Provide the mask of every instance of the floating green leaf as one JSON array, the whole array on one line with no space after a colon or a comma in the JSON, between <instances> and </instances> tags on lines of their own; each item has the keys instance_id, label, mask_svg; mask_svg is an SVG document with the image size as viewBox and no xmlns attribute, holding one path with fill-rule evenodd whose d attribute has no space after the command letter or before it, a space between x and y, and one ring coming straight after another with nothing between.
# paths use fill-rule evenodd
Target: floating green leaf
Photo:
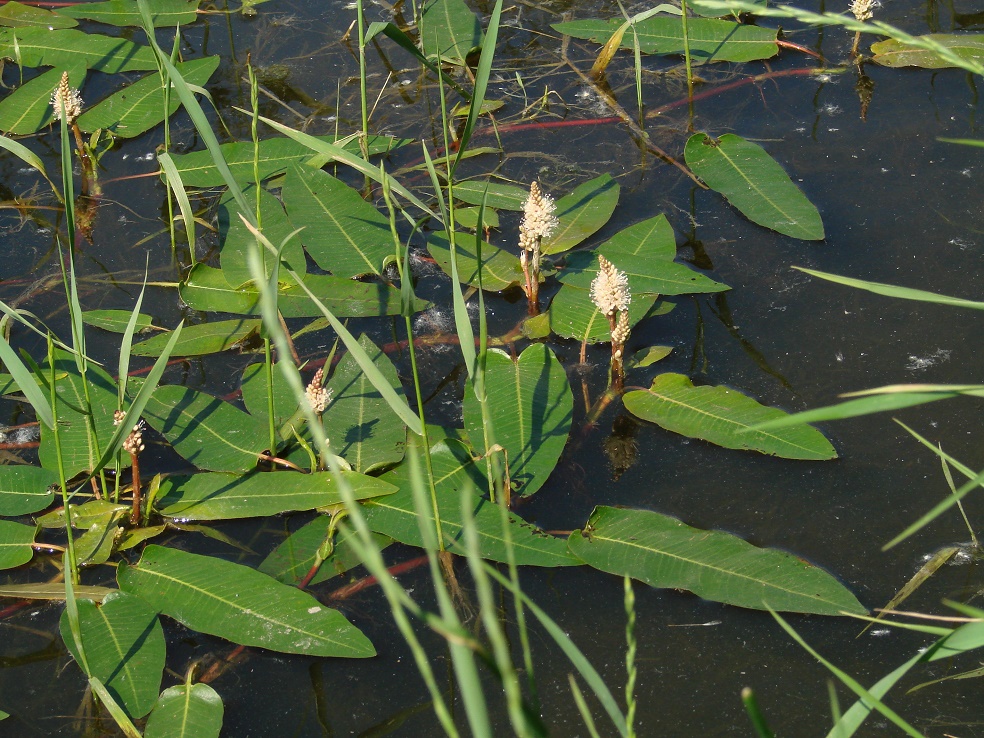
<instances>
[{"instance_id":1,"label":"floating green leaf","mask_svg":"<svg viewBox=\"0 0 984 738\"><path fill-rule=\"evenodd\" d=\"M685 148L685 158L689 167L713 189L726 197L729 202L755 223L792 237L808 240L823 240L824 228L818 211L772 157L762 147L733 134L724 134L718 140L700 132L689 139Z\"/></svg>"},{"instance_id":2,"label":"floating green leaf","mask_svg":"<svg viewBox=\"0 0 984 738\"><path fill-rule=\"evenodd\" d=\"M215 520L270 516L288 512L308 510L338 504L344 500L331 473L325 472L310 474L276 472L241 475L224 473L197 474L190 476L169 477L162 483L158 508L162 516L184 520ZM355 499L365 499L390 494L397 490L394 486L378 479L354 472L340 472L351 488Z\"/></svg>"},{"instance_id":3,"label":"floating green leaf","mask_svg":"<svg viewBox=\"0 0 984 738\"><path fill-rule=\"evenodd\" d=\"M257 336L263 322L259 319L233 319L183 327L180 338L175 342L171 353L171 357L190 356L201 356L220 352L240 346L253 336ZM155 357L161 354L170 340L170 333L164 333L132 346L132 355Z\"/></svg>"},{"instance_id":4,"label":"floating green leaf","mask_svg":"<svg viewBox=\"0 0 984 738\"><path fill-rule=\"evenodd\" d=\"M199 683L178 685L167 688L161 695L147 721L144 738L218 738L222 725L224 708L220 697L208 684Z\"/></svg>"},{"instance_id":5,"label":"floating green leaf","mask_svg":"<svg viewBox=\"0 0 984 738\"><path fill-rule=\"evenodd\" d=\"M420 23L423 52L428 57L436 56L440 59L455 64L464 64L469 53L482 45L482 30L478 19L463 0L432 0L424 5Z\"/></svg>"},{"instance_id":6,"label":"floating green leaf","mask_svg":"<svg viewBox=\"0 0 984 738\"><path fill-rule=\"evenodd\" d=\"M374 387L351 353L345 353L332 375L327 387L333 392L333 399L323 416L324 424L334 452L344 457L354 470L367 473L399 463L404 458L407 427L390 409L388 402ZM359 343L397 395L406 401L403 386L391 361L367 336L361 335Z\"/></svg>"},{"instance_id":7,"label":"floating green leaf","mask_svg":"<svg viewBox=\"0 0 984 738\"><path fill-rule=\"evenodd\" d=\"M121 503L114 503L108 500L91 500L81 505L69 505L72 527L79 529L89 529L93 524L98 524L117 514L128 510L128 506ZM64 508L59 508L35 519L40 528L65 528L65 513Z\"/></svg>"},{"instance_id":8,"label":"floating green leaf","mask_svg":"<svg viewBox=\"0 0 984 738\"><path fill-rule=\"evenodd\" d=\"M214 471L245 472L255 468L258 456L265 448L266 435L253 418L234 406L211 395L188 388L174 385L165 385L157 388L146 407L145 418L150 425L167 438L178 454L199 468Z\"/></svg>"},{"instance_id":9,"label":"floating green leaf","mask_svg":"<svg viewBox=\"0 0 984 738\"><path fill-rule=\"evenodd\" d=\"M380 282L362 282L326 275L306 275L304 282L337 317L369 317L400 314L401 307L399 291L390 285ZM179 286L179 293L183 301L195 310L253 315L259 313L259 294L252 286L236 288L229 283L221 270L199 262L190 273L186 281ZM321 316L320 310L290 277L282 274L277 305L284 318ZM424 309L430 304L419 299L413 307L416 311Z\"/></svg>"},{"instance_id":10,"label":"floating green leaf","mask_svg":"<svg viewBox=\"0 0 984 738\"><path fill-rule=\"evenodd\" d=\"M777 31L718 19L690 18L688 24L688 37L691 57L695 63L726 62L742 62L770 58L778 54ZM653 16L633 24L634 33L626 31L621 42L622 48L633 48L636 38L642 54L683 55L685 50L681 17ZM604 45L624 23L623 18L613 18L608 20L594 19L551 24L556 31L573 37L591 40Z\"/></svg>"},{"instance_id":11,"label":"floating green leaf","mask_svg":"<svg viewBox=\"0 0 984 738\"><path fill-rule=\"evenodd\" d=\"M285 172L292 162L305 161L317 156L311 149L287 137L275 137L259 141L258 167L260 180L265 180L274 175ZM205 150L171 156L186 187L214 187L226 184L214 163L210 152ZM220 150L236 181L243 183L254 181L254 145L250 142L235 142L221 145ZM384 153L404 145L407 141L386 136L372 136L366 141L370 155ZM361 153L358 142L350 141L343 147L348 151ZM335 136L325 136L318 139L330 143L335 143Z\"/></svg>"},{"instance_id":12,"label":"floating green leaf","mask_svg":"<svg viewBox=\"0 0 984 738\"><path fill-rule=\"evenodd\" d=\"M765 406L738 392L724 387L695 387L687 376L668 373L655 377L649 390L628 391L623 397L626 409L637 417L657 424L666 429L688 436L702 439L727 448L756 451L789 459L822 460L836 458L837 454L824 436L813 427L802 425L771 431L752 429L755 425L786 416L783 411Z\"/></svg>"},{"instance_id":13,"label":"floating green leaf","mask_svg":"<svg viewBox=\"0 0 984 738\"><path fill-rule=\"evenodd\" d=\"M77 601L83 649L90 676L98 678L131 718L139 718L150 712L158 698L165 661L165 638L156 612L140 599L127 593L116 591L104 598L101 606L87 600ZM84 662L77 653L75 641L69 630L67 611L63 611L60 621L62 639L80 665Z\"/></svg>"},{"instance_id":14,"label":"floating green leaf","mask_svg":"<svg viewBox=\"0 0 984 738\"><path fill-rule=\"evenodd\" d=\"M51 93L59 84L64 71L68 71L70 85L76 88L81 88L86 78L86 69L84 64L77 64L73 66L58 67L42 74L20 86L0 102L0 130L12 135L27 135L39 131L52 122L54 112L50 102Z\"/></svg>"},{"instance_id":15,"label":"floating green leaf","mask_svg":"<svg viewBox=\"0 0 984 738\"><path fill-rule=\"evenodd\" d=\"M263 560L257 569L285 584L296 585L309 571L315 561L315 553L328 536L331 519L328 515L320 515L291 534ZM349 543L349 539L357 534L353 529L347 528L336 533L333 550L309 584L314 585L338 575L363 563ZM375 547L381 550L393 542L387 536L372 533Z\"/></svg>"},{"instance_id":16,"label":"floating green leaf","mask_svg":"<svg viewBox=\"0 0 984 738\"><path fill-rule=\"evenodd\" d=\"M521 283L523 279L522 269L518 256L496 246L483 241L482 250L482 286L487 291L501 291ZM458 233L456 237L456 251L458 275L463 282L472 286L478 286L478 260L474 245L475 239L474 235ZM451 275L451 255L450 244L445 231L440 231L429 235L427 247L431 255L446 274Z\"/></svg>"},{"instance_id":17,"label":"floating green leaf","mask_svg":"<svg viewBox=\"0 0 984 738\"><path fill-rule=\"evenodd\" d=\"M59 9L59 14L73 18L90 20L116 26L141 26L142 22L136 0L105 0L101 2L90 2L71 5ZM192 24L197 18L199 0L147 0L154 27L160 27Z\"/></svg>"},{"instance_id":18,"label":"floating green leaf","mask_svg":"<svg viewBox=\"0 0 984 738\"><path fill-rule=\"evenodd\" d=\"M75 20L46 9L20 3L15 0L11 0L0 7L0 26L15 27L29 26L43 28L71 28L78 25Z\"/></svg>"},{"instance_id":19,"label":"floating green leaf","mask_svg":"<svg viewBox=\"0 0 984 738\"><path fill-rule=\"evenodd\" d=\"M430 454L434 473L441 524L447 550L464 556L460 491L463 485L471 485L474 490L483 490L487 484L483 472L476 467L466 447L457 440L444 439L432 445ZM416 546L423 545L411 487L409 464L405 463L380 477L400 487L400 491L393 495L366 503L363 511L370 529L403 543ZM551 537L510 512L510 530L513 541L513 554L516 564L551 567L572 565L575 561L566 550L563 540ZM499 510L491 502L476 495L473 499L472 512L477 530L479 553L484 558L497 561L508 561ZM422 520L423 525L434 527L433 513L428 505L427 515Z\"/></svg>"},{"instance_id":20,"label":"floating green leaf","mask_svg":"<svg viewBox=\"0 0 984 738\"><path fill-rule=\"evenodd\" d=\"M52 470L34 466L4 465L0 467L0 516L16 516L28 514L42 510L52 503L54 494L51 488L59 482L57 473Z\"/></svg>"},{"instance_id":21,"label":"floating green leaf","mask_svg":"<svg viewBox=\"0 0 984 738\"><path fill-rule=\"evenodd\" d=\"M562 337L570 338L589 343L605 343L611 340L610 327L607 319L600 311L591 299L589 290L575 287L565 284L550 303L549 316L551 331ZM639 321L651 314L662 314L672 309L672 304L663 302L657 305L658 296L654 294L640 294L633 297L628 310L630 326L634 326Z\"/></svg>"},{"instance_id":22,"label":"floating green leaf","mask_svg":"<svg viewBox=\"0 0 984 738\"><path fill-rule=\"evenodd\" d=\"M930 50L911 46L893 39L887 39L871 45L872 61L880 65L893 68L908 67L917 67L929 69L952 68L954 64ZM984 34L930 34L921 38L934 41L963 59L980 64L984 64Z\"/></svg>"},{"instance_id":23,"label":"floating green leaf","mask_svg":"<svg viewBox=\"0 0 984 738\"><path fill-rule=\"evenodd\" d=\"M163 93L160 75L156 72L146 76L98 103L80 116L77 121L81 130L88 132L104 129L121 138L133 138L153 128L178 109L180 101L175 93L170 96L167 117L163 109ZM220 56L210 56L176 64L177 69L188 84L204 86L218 67Z\"/></svg>"},{"instance_id":24,"label":"floating green leaf","mask_svg":"<svg viewBox=\"0 0 984 738\"><path fill-rule=\"evenodd\" d=\"M557 254L568 250L588 238L608 222L617 204L620 190L619 184L608 175L604 174L579 186L571 193L556 201L556 213L559 223L553 234L543 242L543 254Z\"/></svg>"},{"instance_id":25,"label":"floating green leaf","mask_svg":"<svg viewBox=\"0 0 984 738\"><path fill-rule=\"evenodd\" d=\"M481 205L487 191L486 207L498 210L522 211L526 200L529 195L529 191L519 186L475 180L467 180L454 185L454 198L473 205Z\"/></svg>"},{"instance_id":26,"label":"floating green leaf","mask_svg":"<svg viewBox=\"0 0 984 738\"><path fill-rule=\"evenodd\" d=\"M114 333L125 333L132 312L125 310L89 310L82 313L83 322L94 327ZM138 333L153 328L151 316L142 313L137 316L134 332Z\"/></svg>"},{"instance_id":27,"label":"floating green leaf","mask_svg":"<svg viewBox=\"0 0 984 738\"><path fill-rule=\"evenodd\" d=\"M33 556L33 545L36 531L35 527L0 519L0 569L7 569L19 566L30 561Z\"/></svg>"},{"instance_id":28,"label":"floating green leaf","mask_svg":"<svg viewBox=\"0 0 984 738\"><path fill-rule=\"evenodd\" d=\"M157 68L151 48L124 39L85 33L76 29L56 29L24 27L0 31L0 57L16 59L26 67L52 66L66 69L83 64L90 69L111 74L126 71L149 71Z\"/></svg>"},{"instance_id":29,"label":"floating green leaf","mask_svg":"<svg viewBox=\"0 0 984 738\"><path fill-rule=\"evenodd\" d=\"M116 540L123 532L122 520L128 512L124 509L106 515L89 525L87 530L74 541L76 560L80 566L91 566L105 563L112 554Z\"/></svg>"},{"instance_id":30,"label":"floating green leaf","mask_svg":"<svg viewBox=\"0 0 984 738\"><path fill-rule=\"evenodd\" d=\"M830 615L842 613L865 614L866 610L849 591L827 572L785 552L758 548L730 534L692 528L676 519L655 512L599 506L595 509L583 531L575 531L568 541L571 552L590 566L618 575L627 575L658 588L685 589L706 599L742 607Z\"/></svg>"},{"instance_id":31,"label":"floating green leaf","mask_svg":"<svg viewBox=\"0 0 984 738\"><path fill-rule=\"evenodd\" d=\"M487 426L480 405L472 392L467 393L463 407L465 425L473 447L484 451L494 443L504 447L513 489L523 496L532 495L541 487L555 467L567 442L572 422L573 397L564 367L549 348L540 343L527 347L516 362L500 350L489 350L486 358L485 379L489 416ZM495 434L491 438L485 434L490 430Z\"/></svg>"},{"instance_id":32,"label":"floating green leaf","mask_svg":"<svg viewBox=\"0 0 984 738\"><path fill-rule=\"evenodd\" d=\"M309 594L280 583L268 576L242 565L150 544L137 565L120 564L117 576L120 588L144 599L154 608L194 630L225 638L239 644L313 656L362 658L376 655L369 640L338 612L323 606Z\"/></svg>"},{"instance_id":33,"label":"floating green leaf","mask_svg":"<svg viewBox=\"0 0 984 738\"><path fill-rule=\"evenodd\" d=\"M394 247L388 219L355 190L338 179L321 170L293 163L288 170L282 193L289 219L295 228L304 228L299 236L310 256L323 269L339 277L352 277L381 273L384 260L393 254ZM302 262L294 265L295 269L304 266Z\"/></svg>"}]
</instances>

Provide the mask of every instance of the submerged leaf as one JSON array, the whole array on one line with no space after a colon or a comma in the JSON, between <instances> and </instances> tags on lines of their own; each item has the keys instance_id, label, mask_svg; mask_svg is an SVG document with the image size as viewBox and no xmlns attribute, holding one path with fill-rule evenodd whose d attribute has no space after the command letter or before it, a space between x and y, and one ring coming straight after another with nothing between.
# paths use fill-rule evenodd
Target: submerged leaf
<instances>
[{"instance_id":1,"label":"submerged leaf","mask_svg":"<svg viewBox=\"0 0 984 738\"><path fill-rule=\"evenodd\" d=\"M895 68L906 67L917 67L929 69L937 69L955 67L953 63L943 58L933 51L908 45L901 41L887 39L872 44L871 49L873 62L883 66ZM984 65L984 34L930 34L921 38L934 41L962 59Z\"/></svg>"},{"instance_id":2,"label":"submerged leaf","mask_svg":"<svg viewBox=\"0 0 984 738\"><path fill-rule=\"evenodd\" d=\"M731 388L710 386L695 387L689 378L681 374L667 373L655 377L649 389L626 392L623 398L626 409L635 416L686 436L699 438L727 448L756 451L789 459L820 460L836 458L837 454L827 439L816 429L805 424L771 432L754 429L754 425L787 415L783 411L765 406Z\"/></svg>"},{"instance_id":3,"label":"submerged leaf","mask_svg":"<svg viewBox=\"0 0 984 738\"><path fill-rule=\"evenodd\" d=\"M785 552L758 548L730 534L692 528L678 520L655 512L601 506L595 509L584 529L571 534L569 544L571 551L587 564L610 573L630 576L654 587L688 590L706 599L742 607L830 615L842 613L867 614L866 610L849 591L827 572Z\"/></svg>"}]
</instances>

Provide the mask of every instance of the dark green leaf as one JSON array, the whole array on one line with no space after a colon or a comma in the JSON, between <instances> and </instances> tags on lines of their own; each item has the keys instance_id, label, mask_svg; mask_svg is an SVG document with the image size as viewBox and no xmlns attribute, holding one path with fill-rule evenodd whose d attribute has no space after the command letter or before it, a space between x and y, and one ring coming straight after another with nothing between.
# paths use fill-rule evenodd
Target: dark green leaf
<instances>
[{"instance_id":1,"label":"dark green leaf","mask_svg":"<svg viewBox=\"0 0 984 738\"><path fill-rule=\"evenodd\" d=\"M66 69L83 64L90 69L110 74L126 71L147 71L156 69L153 52L150 47L139 45L124 39L85 33L75 29L56 29L24 27L0 32L0 56L12 59L17 58L25 67L52 66Z\"/></svg>"},{"instance_id":2,"label":"dark green leaf","mask_svg":"<svg viewBox=\"0 0 984 738\"><path fill-rule=\"evenodd\" d=\"M218 738L222 725L224 710L221 698L208 684L199 683L194 685L183 684L170 687L163 692L148 719L143 738Z\"/></svg>"},{"instance_id":3,"label":"dark green leaf","mask_svg":"<svg viewBox=\"0 0 984 738\"><path fill-rule=\"evenodd\" d=\"M454 185L454 198L473 205L480 205L488 190L486 202L486 207L498 210L522 211L529 195L529 191L519 186L474 180L468 180Z\"/></svg>"},{"instance_id":4,"label":"dark green leaf","mask_svg":"<svg viewBox=\"0 0 984 738\"><path fill-rule=\"evenodd\" d=\"M607 318L600 311L591 299L589 290L575 287L565 284L550 303L549 316L551 330L559 336L570 338L589 343L605 343L611 340L610 326ZM628 310L630 326L633 326L649 314L657 304L657 296L653 294L634 295ZM660 303L656 314L667 312L673 306L667 303Z\"/></svg>"},{"instance_id":5,"label":"dark green leaf","mask_svg":"<svg viewBox=\"0 0 984 738\"><path fill-rule=\"evenodd\" d=\"M518 256L496 246L483 241L482 250L482 286L487 291L501 291L521 283L523 279L522 269ZM474 245L475 239L473 235L458 233L456 237L456 252L459 277L464 283L478 287L478 261ZM431 255L446 274L451 275L451 257L450 244L445 231L440 231L429 235L427 247Z\"/></svg>"},{"instance_id":6,"label":"dark green leaf","mask_svg":"<svg viewBox=\"0 0 984 738\"><path fill-rule=\"evenodd\" d=\"M338 364L327 386L333 392L333 399L323 416L324 424L334 452L344 457L354 470L367 473L399 463L404 458L407 430L403 422L392 412L386 399L376 390L351 353L346 353ZM392 362L367 336L361 335L359 343L397 395L405 402L405 392Z\"/></svg>"},{"instance_id":7,"label":"dark green leaf","mask_svg":"<svg viewBox=\"0 0 984 738\"><path fill-rule=\"evenodd\" d=\"M170 477L162 483L158 509L163 516L183 520L214 520L270 516L287 512L308 510L342 503L343 499L332 474L326 472L311 474L283 472L240 475L224 473L196 474L190 477L184 476ZM354 472L340 472L352 489L355 499L365 499L394 493L397 489L386 482Z\"/></svg>"},{"instance_id":8,"label":"dark green leaf","mask_svg":"<svg viewBox=\"0 0 984 738\"><path fill-rule=\"evenodd\" d=\"M362 282L326 275L309 275L304 278L305 285L338 317L371 317L383 315L396 315L400 313L400 293L395 287L379 282ZM200 311L255 315L259 313L259 294L252 286L235 288L229 283L221 270L199 262L179 288L179 293L183 301L192 308ZM287 276L281 276L278 307L284 317L320 317L321 312L297 284ZM418 299L414 310L424 309L430 304Z\"/></svg>"},{"instance_id":9,"label":"dark green leaf","mask_svg":"<svg viewBox=\"0 0 984 738\"><path fill-rule=\"evenodd\" d=\"M485 383L488 400L488 418L483 417L481 406L473 392L466 393L463 409L464 421L471 443L477 449L486 450L496 443L505 449L513 488L524 497L533 494L541 487L555 467L567 442L572 422L573 397L564 367L549 348L542 344L535 344L525 349L516 363L501 350L488 350L486 358Z\"/></svg>"},{"instance_id":10,"label":"dark green leaf","mask_svg":"<svg viewBox=\"0 0 984 738\"><path fill-rule=\"evenodd\" d=\"M649 390L628 391L623 397L626 409L637 417L657 424L666 429L688 436L702 439L727 448L750 450L791 459L820 460L836 458L837 454L824 436L814 428L804 425L772 431L762 431L751 427L787 415L783 411L765 406L738 392L724 387L695 387L687 376L668 373L655 377Z\"/></svg>"},{"instance_id":11,"label":"dark green leaf","mask_svg":"<svg viewBox=\"0 0 984 738\"><path fill-rule=\"evenodd\" d=\"M0 520L0 569L7 569L19 566L30 561L33 556L33 550L32 545L34 541L36 531L35 527L4 520Z\"/></svg>"},{"instance_id":12,"label":"dark green leaf","mask_svg":"<svg viewBox=\"0 0 984 738\"><path fill-rule=\"evenodd\" d=\"M261 319L233 319L183 327L180 337L173 347L171 356L199 356L217 353L236 347L250 337L258 334L262 323ZM155 357L160 355L167 345L170 338L170 332L153 337L133 346L132 355Z\"/></svg>"},{"instance_id":13,"label":"dark green leaf","mask_svg":"<svg viewBox=\"0 0 984 738\"><path fill-rule=\"evenodd\" d=\"M131 314L128 310L110 310L89 310L82 313L83 322L94 327L114 333L125 333ZM152 317L145 314L138 314L135 329L138 333L152 328Z\"/></svg>"},{"instance_id":14,"label":"dark green leaf","mask_svg":"<svg viewBox=\"0 0 984 738\"><path fill-rule=\"evenodd\" d=\"M139 718L150 712L157 700L165 661L165 641L163 631L155 611L137 597L117 591L106 597L100 607L88 600L78 600L77 604L83 649L90 676L98 678L131 718ZM66 610L59 619L62 639L80 665L84 662L77 652L74 639L70 633Z\"/></svg>"},{"instance_id":15,"label":"dark green leaf","mask_svg":"<svg viewBox=\"0 0 984 738\"><path fill-rule=\"evenodd\" d=\"M463 0L432 0L424 5L420 24L423 52L428 57L436 56L440 59L455 64L464 64L469 53L482 45L482 30L478 19Z\"/></svg>"},{"instance_id":16,"label":"dark green leaf","mask_svg":"<svg viewBox=\"0 0 984 738\"><path fill-rule=\"evenodd\" d=\"M614 574L630 576L654 587L688 590L706 599L743 607L831 615L843 612L866 614L866 610L849 591L828 573L786 552L758 548L730 534L691 528L677 519L649 511L596 507L584 530L571 533L569 544L571 551L589 565Z\"/></svg>"},{"instance_id":17,"label":"dark green leaf","mask_svg":"<svg viewBox=\"0 0 984 738\"><path fill-rule=\"evenodd\" d=\"M101 2L89 2L75 4L59 9L59 14L73 18L90 20L116 26L141 26L140 13L135 0L106 0ZM154 27L158 27L192 24L197 18L199 0L147 0Z\"/></svg>"},{"instance_id":18,"label":"dark green leaf","mask_svg":"<svg viewBox=\"0 0 984 738\"><path fill-rule=\"evenodd\" d=\"M247 472L255 468L258 456L265 448L267 437L255 419L236 407L208 394L184 387L165 385L157 388L147 405L145 415L146 421L165 437L182 457L199 468L214 471Z\"/></svg>"},{"instance_id":19,"label":"dark green leaf","mask_svg":"<svg viewBox=\"0 0 984 738\"><path fill-rule=\"evenodd\" d=\"M700 133L691 137L684 148L687 165L713 189L726 197L729 202L755 223L792 237L808 240L823 240L824 228L818 211L772 157L762 147L733 134L726 134L715 140L706 134Z\"/></svg>"},{"instance_id":20,"label":"dark green leaf","mask_svg":"<svg viewBox=\"0 0 984 738\"><path fill-rule=\"evenodd\" d=\"M777 31L718 19L689 18L688 33L691 57L695 63L724 62L743 62L774 57L778 52ZM653 16L634 24L635 35L630 31L625 31L621 44L622 48L632 48L637 37L641 53L665 55L684 55L684 38L681 17ZM551 24L556 31L577 38L588 39L604 45L624 22L620 17L607 20L582 20Z\"/></svg>"},{"instance_id":21,"label":"dark green leaf","mask_svg":"<svg viewBox=\"0 0 984 738\"><path fill-rule=\"evenodd\" d=\"M59 84L63 71L68 71L71 86L81 88L86 78L86 70L83 63L74 66L58 67L42 74L19 87L0 101L0 130L12 135L27 135L39 131L52 122L54 112L50 102L51 93Z\"/></svg>"},{"instance_id":22,"label":"dark green leaf","mask_svg":"<svg viewBox=\"0 0 984 738\"><path fill-rule=\"evenodd\" d=\"M241 387L244 404L260 427L268 428L268 402L269 392L264 363L255 363L244 369ZM299 404L281 370L273 365L271 375L272 375L274 407L274 427L279 430L293 417L298 409ZM282 440L289 440L294 437L292 432L287 432ZM298 422L298 428L304 423Z\"/></svg>"},{"instance_id":23,"label":"dark green leaf","mask_svg":"<svg viewBox=\"0 0 984 738\"><path fill-rule=\"evenodd\" d=\"M0 7L0 26L15 27L30 26L44 28L71 28L78 25L75 20L46 9L20 3L15 0L11 0Z\"/></svg>"},{"instance_id":24,"label":"dark green leaf","mask_svg":"<svg viewBox=\"0 0 984 738\"><path fill-rule=\"evenodd\" d=\"M571 193L559 199L556 203L556 213L559 223L551 237L544 240L542 248L544 254L555 254L563 252L579 244L597 231L608 222L617 204L620 190L619 183L606 174L580 185Z\"/></svg>"},{"instance_id":25,"label":"dark green leaf","mask_svg":"<svg viewBox=\"0 0 984 738\"><path fill-rule=\"evenodd\" d=\"M314 656L362 658L376 655L369 640L338 612L324 607L310 595L247 567L211 557L150 545L137 565L120 565L117 576L121 589L139 596L161 612L181 622L191 629L225 638L239 644Z\"/></svg>"},{"instance_id":26,"label":"dark green leaf","mask_svg":"<svg viewBox=\"0 0 984 738\"><path fill-rule=\"evenodd\" d=\"M120 523L127 514L127 510L118 510L113 513L109 514L90 524L85 532L74 541L76 560L80 566L92 566L105 563L113 553L114 546L118 536L122 535L124 529Z\"/></svg>"},{"instance_id":27,"label":"dark green leaf","mask_svg":"<svg viewBox=\"0 0 984 738\"><path fill-rule=\"evenodd\" d=\"M338 277L353 277L381 273L384 260L393 254L394 247L388 219L355 190L326 172L294 163L289 167L282 194L290 222L296 228L304 228L299 237L310 256L320 267ZM303 263L297 263L294 268L299 269Z\"/></svg>"},{"instance_id":28,"label":"dark green leaf","mask_svg":"<svg viewBox=\"0 0 984 738\"><path fill-rule=\"evenodd\" d=\"M19 516L43 510L53 502L54 494L51 488L59 483L58 474L52 470L34 466L4 465L0 467L0 516Z\"/></svg>"}]
</instances>

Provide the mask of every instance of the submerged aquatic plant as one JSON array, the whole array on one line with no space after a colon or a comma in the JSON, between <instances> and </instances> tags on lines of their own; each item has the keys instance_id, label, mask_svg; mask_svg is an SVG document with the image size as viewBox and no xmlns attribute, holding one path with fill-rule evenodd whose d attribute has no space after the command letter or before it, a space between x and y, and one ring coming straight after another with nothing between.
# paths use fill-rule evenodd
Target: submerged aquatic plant
<instances>
[{"instance_id":1,"label":"submerged aquatic plant","mask_svg":"<svg viewBox=\"0 0 984 738\"><path fill-rule=\"evenodd\" d=\"M530 184L530 193L523 206L524 213L519 230L520 258L525 280L524 290L528 298L530 313L534 315L539 312L539 287L542 256L542 242L554 233L558 225L558 220L555 214L556 206L552 197L542 192L537 181Z\"/></svg>"}]
</instances>

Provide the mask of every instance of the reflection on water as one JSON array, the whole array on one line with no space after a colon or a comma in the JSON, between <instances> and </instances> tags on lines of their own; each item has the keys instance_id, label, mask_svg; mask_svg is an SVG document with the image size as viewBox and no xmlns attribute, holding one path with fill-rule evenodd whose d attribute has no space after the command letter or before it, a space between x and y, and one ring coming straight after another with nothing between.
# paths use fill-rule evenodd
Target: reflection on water
<instances>
[{"instance_id":1,"label":"reflection on water","mask_svg":"<svg viewBox=\"0 0 984 738\"><path fill-rule=\"evenodd\" d=\"M614 218L591 242L595 245L628 224L665 212L678 234L680 255L734 288L724 295L674 299L677 308L636 328L630 348L661 344L675 349L657 368L736 387L765 403L795 410L828 404L841 392L896 382L980 382L979 317L968 312L891 300L810 279L793 265L973 298L983 294L984 214L980 202L984 153L938 141L939 137L983 138L977 119L977 81L964 72L846 68L820 77L790 72L817 67L816 59L788 50L771 63L701 70L693 127L715 134L735 132L763 145L784 166L822 213L828 238L820 243L797 241L760 229L647 150L561 58L561 42L548 27L568 6L576 18L620 14L614 3L517 5L507 11L489 97L504 101L501 120L585 121L565 128L502 128L502 151L464 162L463 177L488 172L523 183L535 178L556 194L602 172L620 178L622 197ZM887 553L880 546L948 493L938 462L887 417L864 418L825 427L842 458L827 465L785 461L711 447L626 418L614 405L594 429L577 429L556 473L520 512L548 530L579 527L596 504L639 506L677 516L692 526L731 531L759 545L784 548L837 574L869 608L884 604L934 550L968 538L955 513ZM767 614L739 610L637 585L639 735L750 735L738 694L751 685L776 732L786 735L820 735L830 723L826 671L787 638ZM369 587L340 604L377 646L379 659L323 662L256 651L213 683L226 702L226 736L436 735L439 730L407 649L393 630L380 592ZM315 134L358 129L358 63L351 45L338 42L354 15L343 2L263 4L254 19L209 17L187 30L187 47L231 58L209 89L234 135L248 137L248 122L229 108L249 101L243 62L249 50L267 91L260 111ZM152 132L107 154L95 239L76 256L85 308L131 308L148 251L152 280L171 283L180 277L169 256L163 186L151 173L160 132ZM111 728L77 712L84 684L55 635L59 607L38 602L0 620L0 709L31 705L0 725L0 736L91 735ZM624 680L622 583L595 570L523 571L524 587L578 643L617 693ZM4 265L0 298L67 330L52 251L59 216L52 210L6 210L0 216ZM434 86L405 53L384 42L368 49L374 130L443 145ZM872 630L855 640L860 625L839 619L793 617L789 620L819 651L867 685L907 659L927 638L898 631ZM930 735L981 736L978 683L967 680L895 695L890 704ZM663 112L644 121L654 143L680 157L688 123L678 60L643 58L645 106ZM898 413L901 419L976 470L982 466L978 415L969 403L944 402ZM584 735L567 687L568 665L545 636L534 640L544 717L556 735ZM434 420L456 423L464 378L452 351L427 351L424 394ZM905 606L940 613L942 598L966 599L981 584L980 564L945 566ZM879 17L911 31L981 29L980 15L950 15L943 5L882 8ZM175 368L167 381L230 392L249 357L228 355ZM169 667L180 674L194 660L229 655L231 645L169 623ZM836 64L847 58L852 36L828 29L795 31L788 37ZM171 288L160 287L143 306L160 326L209 319L185 310ZM32 200L35 178L7 155L0 158L1 199ZM607 86L630 115L637 113L631 55L620 54L608 72ZM259 528L231 522L220 529L263 554L281 540L283 520ZM488 297L491 333L509 330L525 310L520 294ZM427 186L414 146L392 155L388 168L409 184ZM604 383L607 346L589 348L583 374L596 393ZM420 295L446 301L447 280L436 272L421 273ZM99 359L114 362L115 337L92 330L89 349ZM201 146L186 118L177 116L173 132L177 151ZM420 602L432 605L425 573L415 569L402 579ZM573 41L566 52L580 70L587 70L598 47ZM921 670L906 686L975 665L943 663ZM298 342L302 357L322 353L332 338L315 334ZM54 136L43 135L30 145L54 167ZM552 346L569 367L579 362L579 346L560 341ZM195 550L232 557L232 549L203 538ZM984 505L971 497L965 505L972 524L984 520ZM422 634L436 663L447 662L438 638ZM205 233L199 243L200 257L214 257L215 237ZM861 735L882 735L886 722L874 717ZM5 403L5 423L24 422L14 405ZM512 214L503 213L502 234L516 232ZM766 70L774 74L753 84L733 84ZM391 341L388 325L363 328ZM25 572L32 581L51 577L51 569ZM493 145L495 138L482 132L473 145ZM112 581L112 573L95 572L93 584ZM426 331L450 330L435 318ZM392 561L416 555L398 547Z\"/></svg>"}]
</instances>

